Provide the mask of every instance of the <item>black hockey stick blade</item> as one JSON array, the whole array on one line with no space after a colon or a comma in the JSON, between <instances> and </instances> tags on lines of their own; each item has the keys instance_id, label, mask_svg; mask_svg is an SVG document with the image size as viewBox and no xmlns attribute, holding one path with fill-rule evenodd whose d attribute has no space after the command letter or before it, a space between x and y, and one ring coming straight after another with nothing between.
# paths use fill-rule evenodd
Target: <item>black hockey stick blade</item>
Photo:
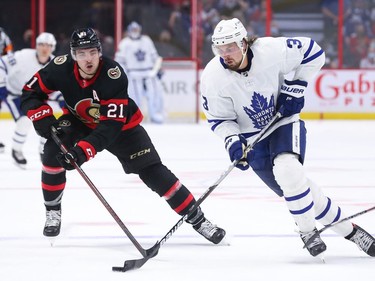
<instances>
[{"instance_id":1,"label":"black hockey stick blade","mask_svg":"<svg viewBox=\"0 0 375 281\"><path fill-rule=\"evenodd\" d=\"M81 175L83 179L88 185L104 206L124 232L133 244L136 247L143 257L148 257L150 248L147 250L143 248L119 217L97 188L83 170L74 160L69 160L79 174ZM67 149L58 136L58 133L55 127L51 126L51 135L53 139L63 153L65 154L69 151Z\"/></svg>"},{"instance_id":2,"label":"black hockey stick blade","mask_svg":"<svg viewBox=\"0 0 375 281\"><path fill-rule=\"evenodd\" d=\"M200 205L227 176L234 168L238 164L239 160L235 160L237 161L232 162L226 171L223 172L213 185L210 186L201 196L190 211L182 217L179 220L168 232L163 238L156 242L154 246L146 250L146 256L143 258L135 260L129 260L125 261L123 267L113 267L112 270L119 272L125 272L131 270L137 269L143 266L148 260L157 255L159 249L173 234L183 223L187 218L189 214L194 212ZM248 145L245 149L247 152L251 150L256 143L262 138L273 125L275 125L282 116L281 112L277 112L276 114L270 121L262 130L258 135L253 141L252 143Z\"/></svg>"},{"instance_id":3,"label":"black hockey stick blade","mask_svg":"<svg viewBox=\"0 0 375 281\"><path fill-rule=\"evenodd\" d=\"M125 272L131 270L137 269L141 267L150 259L156 256L158 252L161 245L160 243L156 243L154 246L149 249L146 250L147 255L144 258L131 260L127 260L124 262L124 266L120 267L112 267L112 270L116 272Z\"/></svg>"}]
</instances>

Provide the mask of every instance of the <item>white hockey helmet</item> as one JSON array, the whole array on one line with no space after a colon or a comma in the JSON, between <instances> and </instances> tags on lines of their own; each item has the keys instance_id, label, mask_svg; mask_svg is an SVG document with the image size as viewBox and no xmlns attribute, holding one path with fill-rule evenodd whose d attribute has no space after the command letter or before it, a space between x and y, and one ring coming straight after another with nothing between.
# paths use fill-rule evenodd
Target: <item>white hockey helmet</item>
<instances>
[{"instance_id":1,"label":"white hockey helmet","mask_svg":"<svg viewBox=\"0 0 375 281\"><path fill-rule=\"evenodd\" d=\"M235 18L228 20L221 20L217 25L214 30L214 32L212 36L212 40L213 46L217 46L229 44L235 42L236 42L239 47L241 47L241 45L242 39L246 38L247 34L247 31L244 26L239 19Z\"/></svg>"},{"instance_id":2,"label":"white hockey helmet","mask_svg":"<svg viewBox=\"0 0 375 281\"><path fill-rule=\"evenodd\" d=\"M39 34L37 38L36 39L36 44L47 44L52 46L52 53L55 49L56 45L56 40L53 34L52 33L44 32L40 34Z\"/></svg>"},{"instance_id":3,"label":"white hockey helmet","mask_svg":"<svg viewBox=\"0 0 375 281\"><path fill-rule=\"evenodd\" d=\"M128 25L127 29L127 33L128 35L131 39L136 39L140 38L142 30L142 26L136 22L134 21L133 21Z\"/></svg>"}]
</instances>

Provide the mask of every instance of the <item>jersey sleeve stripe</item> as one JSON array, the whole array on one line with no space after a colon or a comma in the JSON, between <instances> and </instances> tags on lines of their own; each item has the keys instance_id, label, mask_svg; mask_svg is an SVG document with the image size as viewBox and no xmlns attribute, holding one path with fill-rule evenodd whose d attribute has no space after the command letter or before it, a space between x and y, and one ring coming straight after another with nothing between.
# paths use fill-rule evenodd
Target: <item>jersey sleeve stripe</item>
<instances>
[{"instance_id":1,"label":"jersey sleeve stripe","mask_svg":"<svg viewBox=\"0 0 375 281\"><path fill-rule=\"evenodd\" d=\"M218 126L224 122L229 121L237 122L237 120L233 119L235 120L214 120L210 119L212 120L208 120L208 123L215 123L211 125L211 130L214 131L217 127Z\"/></svg>"},{"instance_id":2,"label":"jersey sleeve stripe","mask_svg":"<svg viewBox=\"0 0 375 281\"><path fill-rule=\"evenodd\" d=\"M35 76L37 77L39 85L42 91L47 94L51 94L51 93L56 91L52 90L51 90L46 87L41 78L38 72L37 74L36 72Z\"/></svg>"},{"instance_id":3,"label":"jersey sleeve stripe","mask_svg":"<svg viewBox=\"0 0 375 281\"><path fill-rule=\"evenodd\" d=\"M315 42L313 41L315 40L310 40L310 43L308 49L305 53L304 55L304 59L306 59L309 55L312 49Z\"/></svg>"},{"instance_id":4,"label":"jersey sleeve stripe","mask_svg":"<svg viewBox=\"0 0 375 281\"><path fill-rule=\"evenodd\" d=\"M319 49L321 50L308 58L304 59L301 63L301 64L305 64L315 59L324 53L322 49Z\"/></svg>"},{"instance_id":5,"label":"jersey sleeve stripe","mask_svg":"<svg viewBox=\"0 0 375 281\"><path fill-rule=\"evenodd\" d=\"M7 68L6 65L2 58L0 58L1 66L0 64L0 69L2 69L5 73L6 75L8 71L7 72Z\"/></svg>"}]
</instances>

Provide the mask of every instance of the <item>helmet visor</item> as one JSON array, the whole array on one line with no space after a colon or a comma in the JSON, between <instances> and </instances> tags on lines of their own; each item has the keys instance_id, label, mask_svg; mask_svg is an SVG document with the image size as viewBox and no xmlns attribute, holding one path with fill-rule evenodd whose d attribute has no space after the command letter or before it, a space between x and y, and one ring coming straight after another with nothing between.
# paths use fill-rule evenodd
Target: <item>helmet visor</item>
<instances>
[{"instance_id":1,"label":"helmet visor","mask_svg":"<svg viewBox=\"0 0 375 281\"><path fill-rule=\"evenodd\" d=\"M225 56L230 56L235 54L241 51L237 43L233 42L235 43L231 43L223 45L214 45L213 43L212 47L213 53L222 57Z\"/></svg>"}]
</instances>

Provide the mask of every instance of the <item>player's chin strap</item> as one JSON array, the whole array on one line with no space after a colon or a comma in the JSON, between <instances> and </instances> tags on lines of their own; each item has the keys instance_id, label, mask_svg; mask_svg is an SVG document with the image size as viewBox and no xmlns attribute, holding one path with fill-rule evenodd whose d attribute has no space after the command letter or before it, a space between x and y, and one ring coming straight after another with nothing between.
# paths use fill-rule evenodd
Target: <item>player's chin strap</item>
<instances>
[{"instance_id":1,"label":"player's chin strap","mask_svg":"<svg viewBox=\"0 0 375 281\"><path fill-rule=\"evenodd\" d=\"M244 41L241 41L241 43L237 43L238 46L241 50L242 55L242 59L240 64L238 68L239 69L241 69L241 67L243 63L244 62L247 55L247 51L248 51L249 47L246 42L246 47L244 52L243 47Z\"/></svg>"},{"instance_id":2,"label":"player's chin strap","mask_svg":"<svg viewBox=\"0 0 375 281\"><path fill-rule=\"evenodd\" d=\"M118 224L141 254L145 259L148 255L148 252L143 248L131 233L115 212L99 191L92 182L86 174L82 169L75 161L71 160L70 162L82 177L102 203ZM51 128L51 135L53 139L63 153L65 154L69 151L67 149L58 136L58 132L53 125Z\"/></svg>"},{"instance_id":3,"label":"player's chin strap","mask_svg":"<svg viewBox=\"0 0 375 281\"><path fill-rule=\"evenodd\" d=\"M114 271L125 272L129 270L137 269L144 265L149 259L157 255L160 248L173 234L183 223L201 204L209 195L228 175L236 166L240 160L234 160L231 164L220 176L213 185L211 185L197 201L187 214L181 217L179 221L168 231L166 235L162 238L152 247L146 250L147 252L147 256L140 259L132 260L126 260L123 267L113 267L112 270ZM244 149L245 153L253 149L254 145L259 142L266 133L270 131L278 121L282 118L282 114L278 111L276 114L264 128L260 131L255 139Z\"/></svg>"},{"instance_id":4,"label":"player's chin strap","mask_svg":"<svg viewBox=\"0 0 375 281\"><path fill-rule=\"evenodd\" d=\"M248 46L246 44L246 48L245 51L241 50L242 54L242 59L240 64L238 68L239 69L241 69L241 67L243 63L244 62L247 55L248 50Z\"/></svg>"}]
</instances>

